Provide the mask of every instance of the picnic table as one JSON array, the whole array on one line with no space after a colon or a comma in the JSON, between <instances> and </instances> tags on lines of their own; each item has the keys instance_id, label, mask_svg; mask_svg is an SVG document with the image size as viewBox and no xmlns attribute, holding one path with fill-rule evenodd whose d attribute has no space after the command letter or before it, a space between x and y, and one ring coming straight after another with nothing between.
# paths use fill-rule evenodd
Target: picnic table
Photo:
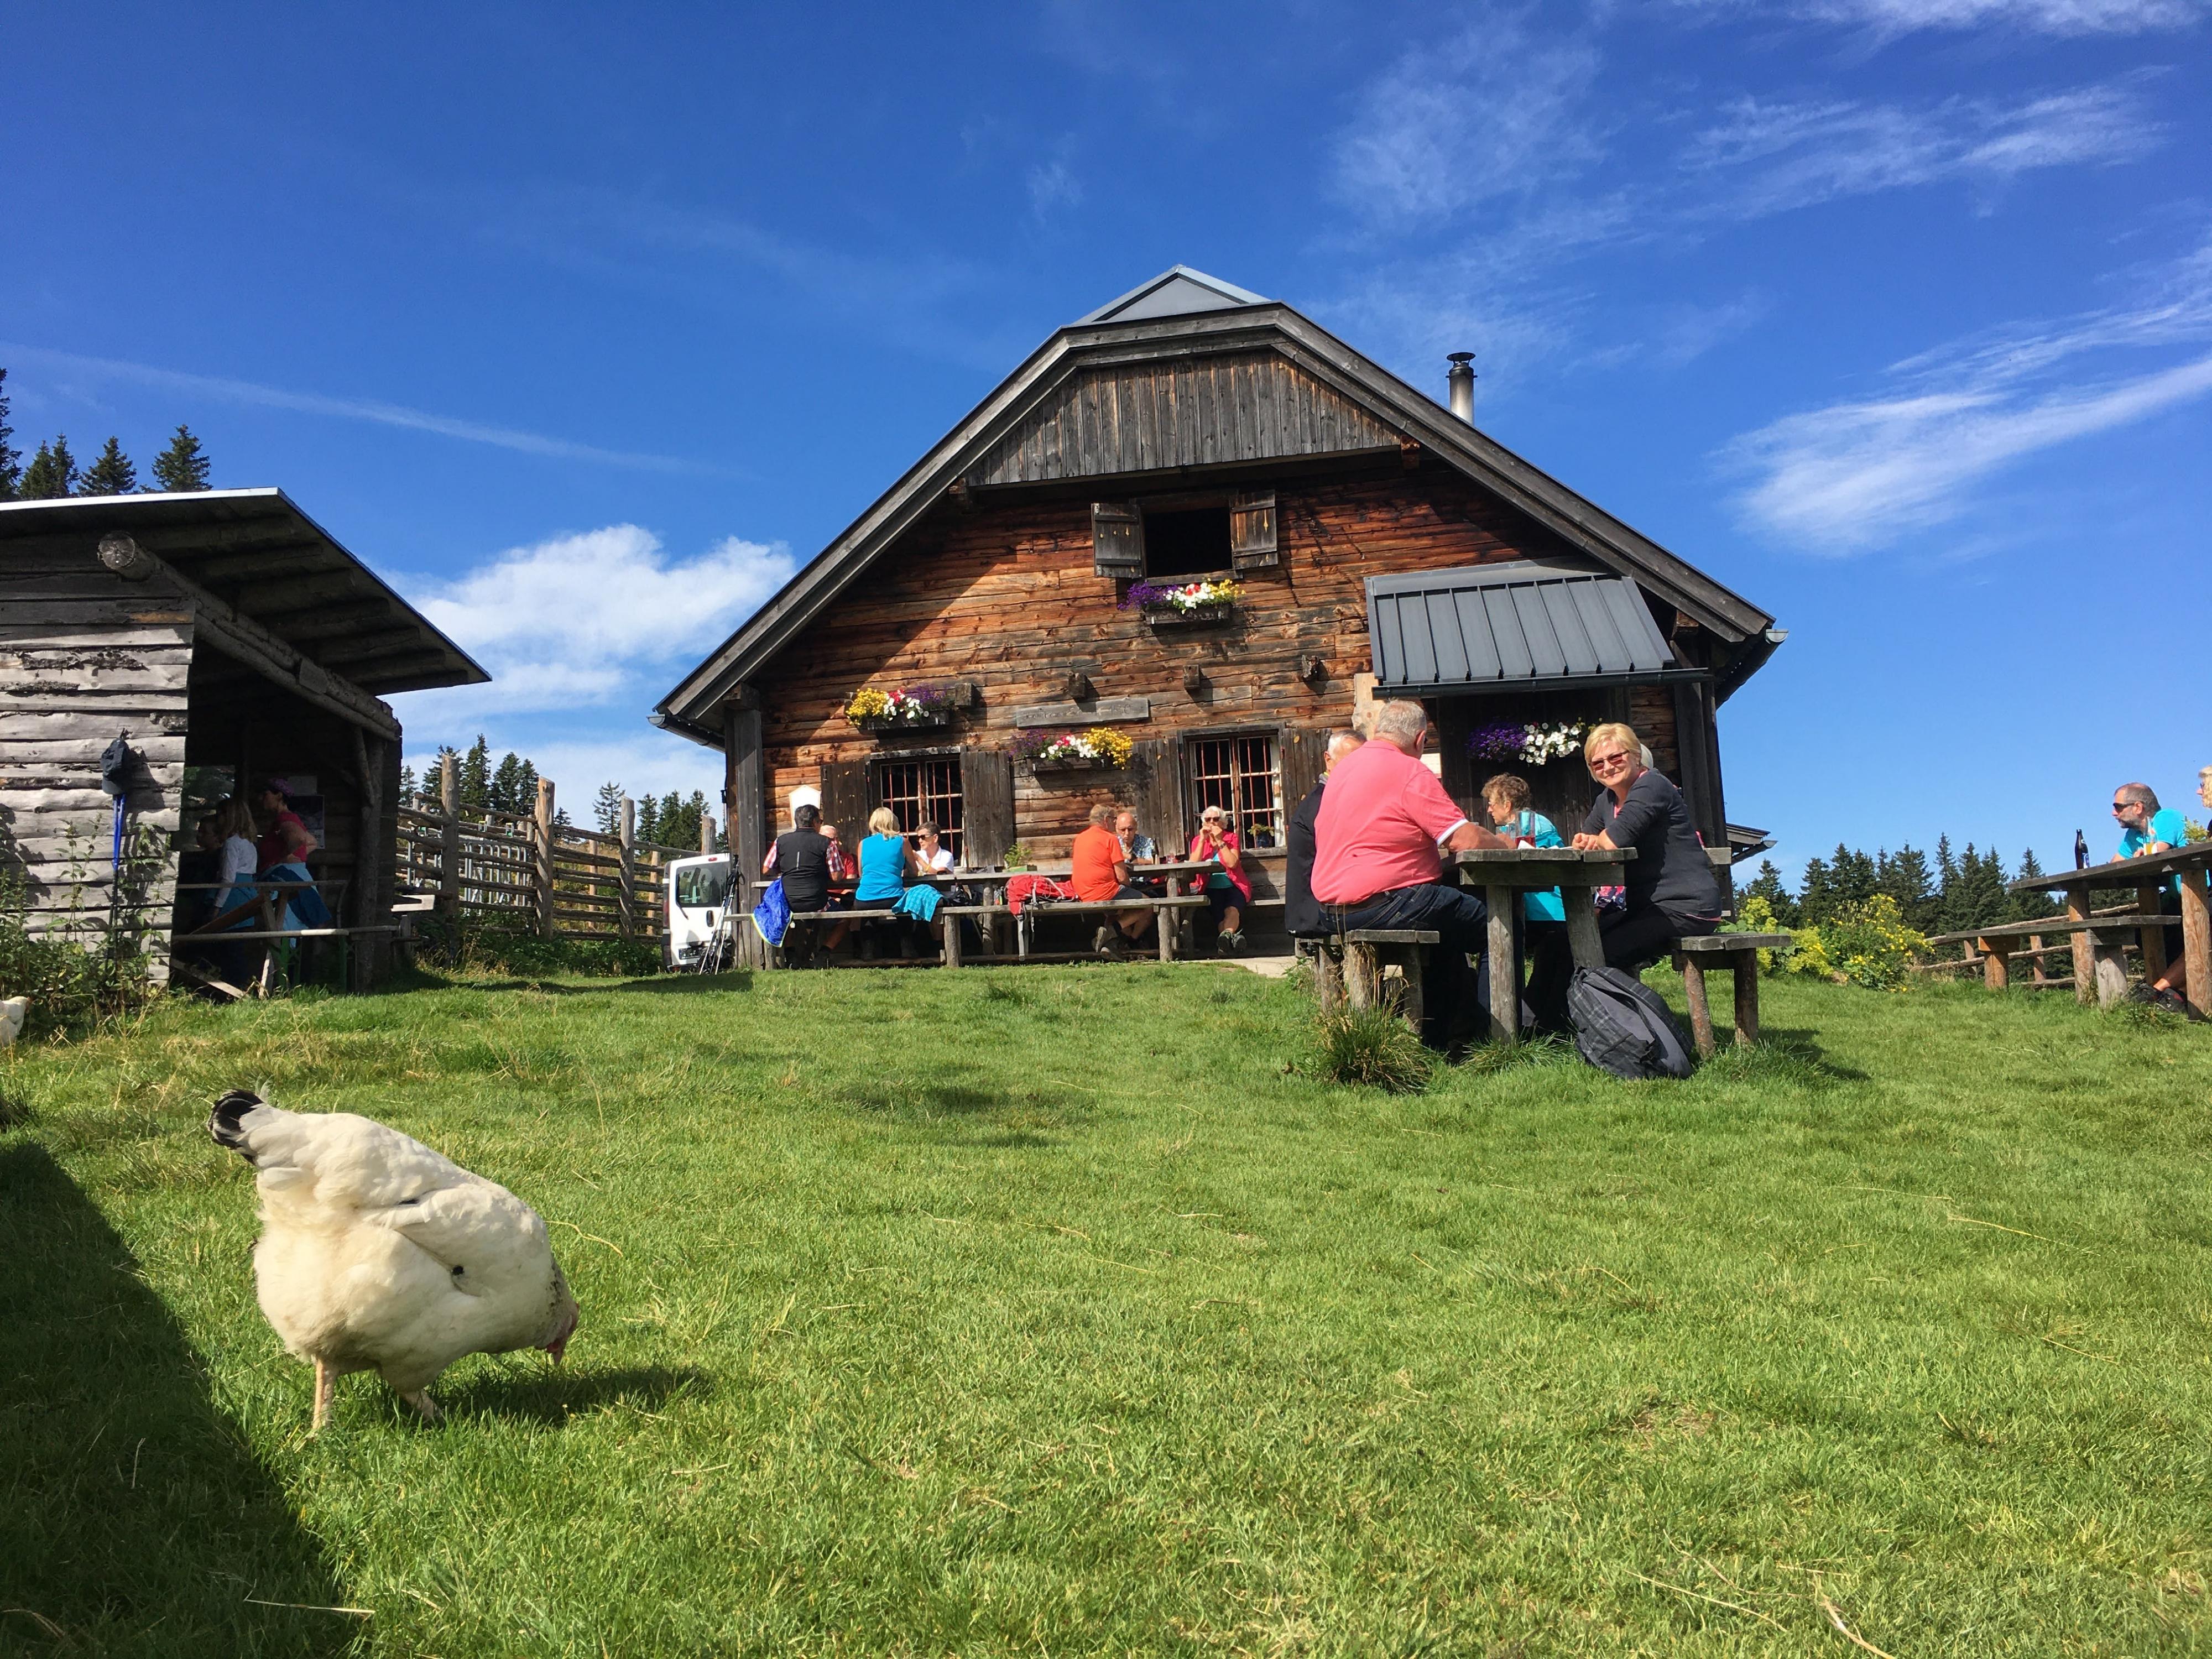
<instances>
[{"instance_id":1,"label":"picnic table","mask_svg":"<svg viewBox=\"0 0 2212 1659\"><path fill-rule=\"evenodd\" d=\"M2208 869L2212 869L2212 842L2202 842L2172 850L2014 881L2008 890L2017 893L2059 893L2066 903L2067 922L2045 925L2043 933L2075 934L2074 978L2077 1002L2110 1005L2124 992L2124 971L2112 950L2100 936L2111 930L2111 919L2095 917L2090 906L2093 890L2132 889L2136 897L2135 924L2140 940L2146 980L2154 980L2166 972L2165 929L2176 919L2160 914L2160 890L2169 876L2179 879L2187 999L2198 1012L2212 1017L2212 902L2208 902Z\"/></svg>"},{"instance_id":2,"label":"picnic table","mask_svg":"<svg viewBox=\"0 0 2212 1659\"><path fill-rule=\"evenodd\" d=\"M1473 848L1453 854L1462 885L1481 888L1488 911L1488 991L1492 1041L1510 1044L1518 1041L1520 993L1517 970L1501 971L1498 964L1517 964L1515 940L1522 896L1528 892L1561 889L1571 951L1577 967L1603 967L1604 953L1590 890L1620 884L1625 865L1638 855L1633 849L1562 848Z\"/></svg>"},{"instance_id":3,"label":"picnic table","mask_svg":"<svg viewBox=\"0 0 2212 1659\"><path fill-rule=\"evenodd\" d=\"M996 898L975 907L955 907L948 919L948 932L954 918L972 915L980 923L994 922L998 915L1006 911L1006 893L1010 882L1024 876L1065 883L1073 874L1069 865L1018 869L966 869L928 872L907 878L907 885L930 885L942 891L957 886L996 891ZM1144 902L1153 907L1161 930L1161 960L1174 960L1173 930L1179 927L1181 910L1195 908L1198 901L1175 896L1172 888L1214 867L1210 862L1176 860L1132 864L1133 881L1164 878L1171 890L1166 897L1119 902L1121 908ZM1059 902L1025 906L1015 921L1016 958L1027 960L1032 954L1034 918L1039 914L1104 914L1117 907L1115 901L1088 903ZM810 913L815 920L863 921L876 913L845 909ZM856 876L833 878L828 885L831 897L848 899L858 886ZM956 942L945 951L946 966L958 966L961 959ZM770 877L752 880L755 891L766 890L777 878Z\"/></svg>"}]
</instances>

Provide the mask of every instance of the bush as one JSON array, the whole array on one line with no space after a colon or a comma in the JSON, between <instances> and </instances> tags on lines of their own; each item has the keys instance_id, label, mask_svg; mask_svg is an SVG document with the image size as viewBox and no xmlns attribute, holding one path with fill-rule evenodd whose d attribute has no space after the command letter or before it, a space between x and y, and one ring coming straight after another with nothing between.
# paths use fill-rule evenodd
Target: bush
<instances>
[{"instance_id":1,"label":"bush","mask_svg":"<svg viewBox=\"0 0 2212 1659\"><path fill-rule=\"evenodd\" d=\"M1796 946L1782 965L1787 969L1874 989L1896 989L1906 983L1911 961L1931 950L1926 937L1906 926L1896 901L1887 894L1878 894L1864 901L1843 906L1830 918L1813 927L1791 931ZM1771 927L1771 914L1762 899L1753 898L1744 905L1744 921L1759 932L1761 915ZM1761 951L1762 964L1774 953Z\"/></svg>"},{"instance_id":2,"label":"bush","mask_svg":"<svg viewBox=\"0 0 2212 1659\"><path fill-rule=\"evenodd\" d=\"M1391 998L1381 1005L1360 1011L1344 1006L1320 1018L1316 1025L1315 1051L1307 1068L1310 1073L1333 1083L1376 1086L1393 1093L1416 1093L1426 1089L1434 1073L1435 1060L1402 1022Z\"/></svg>"},{"instance_id":3,"label":"bush","mask_svg":"<svg viewBox=\"0 0 2212 1659\"><path fill-rule=\"evenodd\" d=\"M53 1034L83 1035L104 1019L131 1011L155 995L145 957L135 945L89 949L70 936L31 933L27 928L25 886L20 875L0 870L0 998L27 997L31 1003L22 1037L28 1040Z\"/></svg>"},{"instance_id":4,"label":"bush","mask_svg":"<svg viewBox=\"0 0 2212 1659\"><path fill-rule=\"evenodd\" d=\"M427 924L419 930L418 961L465 974L533 977L564 975L633 978L660 973L665 966L660 942L653 939L548 937L520 929L464 922L459 927L441 923Z\"/></svg>"}]
</instances>

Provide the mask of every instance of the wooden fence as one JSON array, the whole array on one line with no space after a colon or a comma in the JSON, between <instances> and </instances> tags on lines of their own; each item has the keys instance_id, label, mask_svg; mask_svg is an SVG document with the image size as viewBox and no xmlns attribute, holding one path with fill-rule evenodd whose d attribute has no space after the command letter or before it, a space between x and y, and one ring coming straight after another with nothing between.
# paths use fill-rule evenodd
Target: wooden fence
<instances>
[{"instance_id":1,"label":"wooden fence","mask_svg":"<svg viewBox=\"0 0 2212 1659\"><path fill-rule=\"evenodd\" d=\"M454 764L448 757L441 780L441 805L403 803L398 811L398 871L401 887L434 895L441 914L549 936L663 939L665 933L665 891L668 863L712 847L712 818L702 820L702 849L684 849L636 841L635 803L625 796L617 831L602 832L556 823L555 784L540 779L535 813L529 816L460 806Z\"/></svg>"}]
</instances>

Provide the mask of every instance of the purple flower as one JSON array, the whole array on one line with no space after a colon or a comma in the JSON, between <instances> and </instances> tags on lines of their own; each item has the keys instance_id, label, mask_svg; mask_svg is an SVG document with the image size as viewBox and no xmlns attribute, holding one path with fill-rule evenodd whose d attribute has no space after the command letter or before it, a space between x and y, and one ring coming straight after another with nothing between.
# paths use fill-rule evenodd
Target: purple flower
<instances>
[{"instance_id":1,"label":"purple flower","mask_svg":"<svg viewBox=\"0 0 2212 1659\"><path fill-rule=\"evenodd\" d=\"M1173 590L1139 580L1131 585L1118 605L1118 609L1143 608L1164 603Z\"/></svg>"},{"instance_id":2,"label":"purple flower","mask_svg":"<svg viewBox=\"0 0 2212 1659\"><path fill-rule=\"evenodd\" d=\"M1528 736L1528 727L1519 724L1493 720L1474 728L1467 738L1466 750L1470 756L1480 758L1504 760L1521 758Z\"/></svg>"}]
</instances>

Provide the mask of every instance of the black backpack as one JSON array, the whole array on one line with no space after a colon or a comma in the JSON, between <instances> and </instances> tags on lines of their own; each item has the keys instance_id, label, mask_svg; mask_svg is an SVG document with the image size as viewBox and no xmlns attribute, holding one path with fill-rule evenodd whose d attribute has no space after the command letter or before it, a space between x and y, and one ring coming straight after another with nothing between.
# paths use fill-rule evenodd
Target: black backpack
<instances>
[{"instance_id":1,"label":"black backpack","mask_svg":"<svg viewBox=\"0 0 2212 1659\"><path fill-rule=\"evenodd\" d=\"M1566 1000L1578 1053L1585 1061L1623 1079L1689 1077L1696 1066L1692 1052L1666 1003L1638 978L1617 968L1580 968L1574 973Z\"/></svg>"}]
</instances>

